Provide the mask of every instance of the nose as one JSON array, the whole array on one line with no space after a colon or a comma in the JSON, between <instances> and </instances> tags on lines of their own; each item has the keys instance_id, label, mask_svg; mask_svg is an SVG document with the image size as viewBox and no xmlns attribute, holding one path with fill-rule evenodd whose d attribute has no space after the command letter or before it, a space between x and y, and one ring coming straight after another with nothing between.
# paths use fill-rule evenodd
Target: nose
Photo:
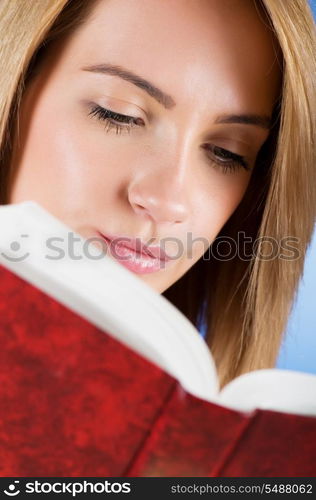
<instances>
[{"instance_id":1,"label":"nose","mask_svg":"<svg viewBox=\"0 0 316 500\"><path fill-rule=\"evenodd\" d=\"M134 211L137 214L149 217L156 223L167 223L171 224L184 222L187 218L189 213L189 196L187 183L180 171L177 167L170 166L159 168L154 170L151 163L150 168L142 172L138 171L128 189L128 200Z\"/></svg>"}]
</instances>

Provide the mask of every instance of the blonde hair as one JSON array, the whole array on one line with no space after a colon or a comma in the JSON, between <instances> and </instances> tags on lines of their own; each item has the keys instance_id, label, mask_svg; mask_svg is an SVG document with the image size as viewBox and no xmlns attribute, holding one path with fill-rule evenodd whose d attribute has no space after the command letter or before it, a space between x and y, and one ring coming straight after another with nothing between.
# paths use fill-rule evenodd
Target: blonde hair
<instances>
[{"instance_id":1,"label":"blonde hair","mask_svg":"<svg viewBox=\"0 0 316 500\"><path fill-rule=\"evenodd\" d=\"M307 0L261 0L260 4L267 16L269 28L273 31L282 53L283 78L281 95L274 112L275 123L268 139L258 154L255 170L243 199L218 236L225 235L237 239L238 231L242 231L253 239L269 237L279 241L285 237L297 238L299 245L299 257L291 260L276 258L266 261L258 256L246 262L237 256L229 261L200 259L187 273L163 294L181 310L195 325L203 321L207 332L206 337L218 368L221 387L240 374L253 370L274 366L302 273L306 251L311 240L316 216L315 122L316 94L315 25ZM1 49L0 54L0 140L1 147L0 188L1 203L6 203L9 164L12 151L12 131L18 115L19 105L32 68L50 42L64 34L68 34L85 20L96 0L30 0L26 2L14 0L2 0L0 10Z\"/></svg>"}]
</instances>

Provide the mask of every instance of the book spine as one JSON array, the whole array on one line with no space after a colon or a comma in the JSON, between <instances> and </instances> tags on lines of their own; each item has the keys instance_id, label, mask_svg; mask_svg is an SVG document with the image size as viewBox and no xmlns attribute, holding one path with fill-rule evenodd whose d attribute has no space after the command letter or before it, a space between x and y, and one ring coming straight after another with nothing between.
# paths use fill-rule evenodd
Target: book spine
<instances>
[{"instance_id":1,"label":"book spine","mask_svg":"<svg viewBox=\"0 0 316 500\"><path fill-rule=\"evenodd\" d=\"M256 412L249 418L244 420L244 421L240 426L234 440L231 441L230 445L227 446L222 455L212 467L207 475L210 477L223 477L226 464L238 453L238 449L243 441L246 435L250 431L251 426L255 425L256 419L258 415L258 411L254 411Z\"/></svg>"},{"instance_id":2,"label":"book spine","mask_svg":"<svg viewBox=\"0 0 316 500\"><path fill-rule=\"evenodd\" d=\"M168 407L170 402L173 398L175 393L178 391L180 386L178 381L174 380L174 382L171 386L170 389L155 417L143 440L141 441L137 450L122 475L124 477L128 477L134 475L133 471L140 470L144 468L145 463L147 459L147 455L146 451L150 443L155 439L155 435L159 429L159 424L165 413Z\"/></svg>"}]
</instances>

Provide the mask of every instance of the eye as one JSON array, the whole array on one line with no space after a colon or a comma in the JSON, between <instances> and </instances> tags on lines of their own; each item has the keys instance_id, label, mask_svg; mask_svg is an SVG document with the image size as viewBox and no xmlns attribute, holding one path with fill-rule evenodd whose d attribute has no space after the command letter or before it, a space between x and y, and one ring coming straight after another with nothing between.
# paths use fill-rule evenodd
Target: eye
<instances>
[{"instance_id":1,"label":"eye","mask_svg":"<svg viewBox=\"0 0 316 500\"><path fill-rule=\"evenodd\" d=\"M142 126L145 122L140 118L134 117L117 113L108 109L102 107L98 105L94 105L89 113L90 116L93 116L106 123L105 129L108 133L111 129L115 129L117 135L123 131L127 131L129 133L132 128L136 126Z\"/></svg>"},{"instance_id":2,"label":"eye","mask_svg":"<svg viewBox=\"0 0 316 500\"><path fill-rule=\"evenodd\" d=\"M144 121L140 118L127 115L120 114L102 107L98 105L94 105L89 113L89 115L97 118L106 124L105 129L107 132L115 128L116 134L120 134L123 130L129 133L133 127L139 127L144 125ZM210 144L206 144L201 147L207 151L208 158L212 164L216 164L225 175L227 172L232 173L242 168L249 172L251 169L244 157L223 148Z\"/></svg>"},{"instance_id":3,"label":"eye","mask_svg":"<svg viewBox=\"0 0 316 500\"><path fill-rule=\"evenodd\" d=\"M247 171L250 171L251 169L245 158L230 151L222 148L215 145L210 144L206 144L201 147L207 151L207 155L211 162L215 164L220 167L221 171L225 174L228 172L232 173L241 168L243 168Z\"/></svg>"}]
</instances>

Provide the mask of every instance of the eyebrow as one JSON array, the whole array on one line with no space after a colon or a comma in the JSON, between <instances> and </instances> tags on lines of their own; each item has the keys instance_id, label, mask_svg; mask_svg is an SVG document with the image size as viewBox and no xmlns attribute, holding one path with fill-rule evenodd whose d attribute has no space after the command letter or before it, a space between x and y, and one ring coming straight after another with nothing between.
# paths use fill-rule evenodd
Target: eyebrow
<instances>
[{"instance_id":1,"label":"eyebrow","mask_svg":"<svg viewBox=\"0 0 316 500\"><path fill-rule=\"evenodd\" d=\"M176 104L173 98L169 95L158 88L150 82L130 71L122 67L117 65L105 64L99 64L81 68L85 71L104 74L108 74L113 76L117 76L127 81L144 90L159 103L163 105L167 109L173 108Z\"/></svg>"},{"instance_id":2,"label":"eyebrow","mask_svg":"<svg viewBox=\"0 0 316 500\"><path fill-rule=\"evenodd\" d=\"M236 124L234 123L240 124L255 125L265 129L270 129L272 124L272 120L270 116L265 115L249 114L236 115L222 115L218 117L215 121L215 123L220 124Z\"/></svg>"},{"instance_id":3,"label":"eyebrow","mask_svg":"<svg viewBox=\"0 0 316 500\"><path fill-rule=\"evenodd\" d=\"M172 96L164 92L152 83L131 71L126 69L119 65L116 65L103 63L84 67L81 70L101 74L107 74L112 76L116 76L135 85L143 90L152 97L159 103L163 105L166 109L170 109L177 105ZM266 129L271 129L271 117L265 115L249 114L236 114L228 115L220 115L215 121L216 124L239 124L254 125Z\"/></svg>"}]
</instances>

